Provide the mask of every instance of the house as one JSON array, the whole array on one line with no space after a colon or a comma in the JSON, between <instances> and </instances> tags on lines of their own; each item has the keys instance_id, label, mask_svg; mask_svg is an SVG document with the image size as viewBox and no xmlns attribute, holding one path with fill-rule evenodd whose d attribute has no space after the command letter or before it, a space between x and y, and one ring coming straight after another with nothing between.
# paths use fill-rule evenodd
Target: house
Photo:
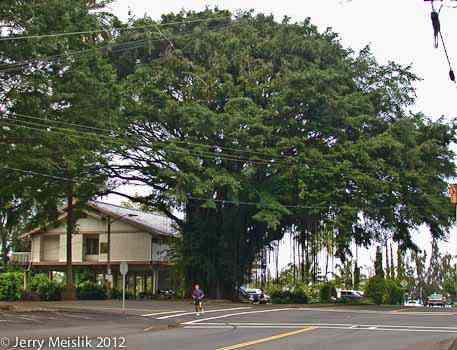
<instances>
[{"instance_id":1,"label":"house","mask_svg":"<svg viewBox=\"0 0 457 350\"><path fill-rule=\"evenodd\" d=\"M124 261L128 263L129 269L127 283L130 290L134 293L144 292L157 293L158 289L165 289L170 288L170 279L171 263L169 257L170 238L175 237L176 233L169 219L161 214L144 212L137 210L97 201L90 201L83 213L82 217L77 220L75 232L72 238L72 263L75 270L85 268L93 271L94 276L101 275L110 279L114 288L121 288L122 279L119 270L120 263ZM32 270L48 272L59 271L65 271L66 263L66 215L65 211L51 227L37 228L23 235L23 238L30 240L31 250L28 261Z\"/></svg>"}]
</instances>

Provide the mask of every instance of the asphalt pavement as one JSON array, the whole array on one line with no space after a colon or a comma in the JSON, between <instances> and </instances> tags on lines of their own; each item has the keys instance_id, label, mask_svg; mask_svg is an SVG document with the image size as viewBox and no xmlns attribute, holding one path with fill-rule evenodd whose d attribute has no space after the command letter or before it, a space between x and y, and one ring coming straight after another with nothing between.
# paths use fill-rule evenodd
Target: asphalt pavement
<instances>
[{"instance_id":1,"label":"asphalt pavement","mask_svg":"<svg viewBox=\"0 0 457 350\"><path fill-rule=\"evenodd\" d=\"M177 349L196 350L220 350L253 349L267 350L304 349L317 350L332 349L343 350L412 349L445 350L457 336L457 310L372 310L345 308L279 307L274 305L262 306L219 302L209 303L204 314L199 316L195 315L189 302L145 302L128 302L125 314L121 312L117 304L98 302L33 304L40 307L34 311L0 312L0 346L5 349L96 348L143 349L173 350ZM75 340L73 344L64 340ZM44 343L32 342L38 339Z\"/></svg>"}]
</instances>

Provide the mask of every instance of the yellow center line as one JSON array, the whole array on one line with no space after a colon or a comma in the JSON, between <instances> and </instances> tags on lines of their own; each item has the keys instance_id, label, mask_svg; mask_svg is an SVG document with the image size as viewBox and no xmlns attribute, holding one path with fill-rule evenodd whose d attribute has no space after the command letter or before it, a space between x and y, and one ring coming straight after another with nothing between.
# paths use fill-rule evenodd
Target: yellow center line
<instances>
[{"instance_id":1,"label":"yellow center line","mask_svg":"<svg viewBox=\"0 0 457 350\"><path fill-rule=\"evenodd\" d=\"M287 337L292 336L299 334L316 329L318 327L305 327L305 328L291 332L283 333L273 336L256 340L246 342L221 348L215 349L218 350L233 350L251 346L259 344L276 340Z\"/></svg>"}]
</instances>

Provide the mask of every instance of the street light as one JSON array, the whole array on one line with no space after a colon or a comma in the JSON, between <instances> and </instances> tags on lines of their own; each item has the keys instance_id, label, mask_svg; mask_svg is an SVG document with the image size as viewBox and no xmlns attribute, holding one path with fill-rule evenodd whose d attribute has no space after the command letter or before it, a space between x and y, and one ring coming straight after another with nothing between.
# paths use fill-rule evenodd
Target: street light
<instances>
[{"instance_id":1,"label":"street light","mask_svg":"<svg viewBox=\"0 0 457 350\"><path fill-rule=\"evenodd\" d=\"M126 214L116 218L115 220L111 220L111 216L108 215L106 216L107 220L107 243L108 247L107 252L107 273L110 277L111 273L111 265L110 256L111 236L111 224L126 217L136 217L139 215L135 214Z\"/></svg>"}]
</instances>

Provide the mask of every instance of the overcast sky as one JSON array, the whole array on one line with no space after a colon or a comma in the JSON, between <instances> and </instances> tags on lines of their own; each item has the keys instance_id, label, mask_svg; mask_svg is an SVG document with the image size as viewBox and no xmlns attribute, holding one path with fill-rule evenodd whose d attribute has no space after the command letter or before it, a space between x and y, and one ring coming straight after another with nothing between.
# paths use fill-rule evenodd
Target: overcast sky
<instances>
[{"instance_id":1,"label":"overcast sky","mask_svg":"<svg viewBox=\"0 0 457 350\"><path fill-rule=\"evenodd\" d=\"M415 73L423 79L416 87L417 103L413 108L417 111L421 111L434 119L439 117L454 118L454 108L457 97L457 87L448 78L449 69L441 43L438 50L433 48L433 35L430 17L430 3L422 0L386 0L382 1L366 0L321 0L315 1L305 0L148 0L119 0L109 6L119 18L127 19L129 10L139 18L145 14L157 19L163 14L182 10L203 10L206 5L234 11L241 9L246 10L253 9L257 12L273 14L278 21L286 15L297 21L302 21L309 17L313 23L323 30L328 27L332 27L334 31L340 34L343 45L357 51L369 44L378 61L383 63L391 60L404 65L412 65ZM451 61L455 60L457 65L457 9L445 6L441 12L441 26ZM430 249L430 237L425 229L415 236L415 240L423 249ZM452 230L449 244L441 244L444 250L457 254L456 231ZM365 265L370 263L372 252L361 252L361 259ZM288 263L287 245L283 250L281 260L283 264Z\"/></svg>"}]
</instances>

